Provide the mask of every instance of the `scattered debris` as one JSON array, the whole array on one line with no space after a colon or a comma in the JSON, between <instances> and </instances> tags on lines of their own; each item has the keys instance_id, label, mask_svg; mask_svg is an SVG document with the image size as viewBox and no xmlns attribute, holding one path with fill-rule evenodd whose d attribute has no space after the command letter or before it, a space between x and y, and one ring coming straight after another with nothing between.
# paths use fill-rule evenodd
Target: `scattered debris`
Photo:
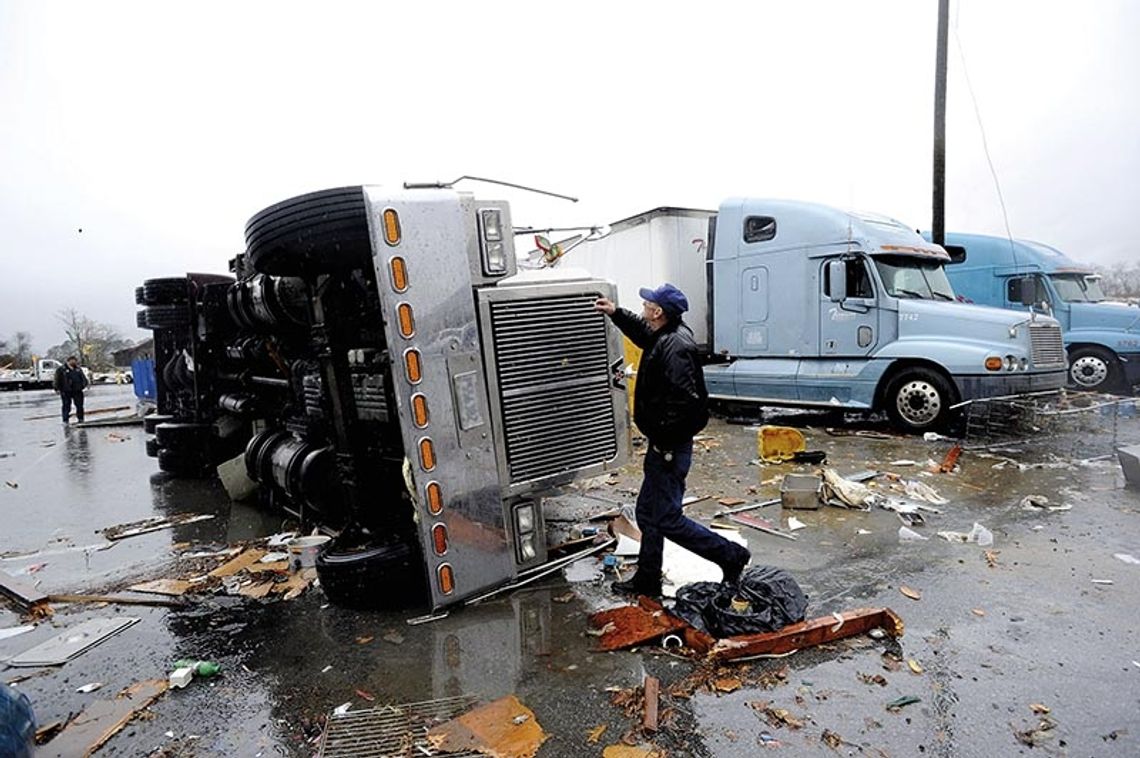
<instances>
[{"instance_id":1,"label":"scattered debris","mask_svg":"<svg viewBox=\"0 0 1140 758\"><path fill-rule=\"evenodd\" d=\"M31 585L3 571L0 571L0 593L6 595L28 610L48 601L48 596L38 591Z\"/></svg>"},{"instance_id":2,"label":"scattered debris","mask_svg":"<svg viewBox=\"0 0 1140 758\"><path fill-rule=\"evenodd\" d=\"M984 553L985 560L990 568L994 568L999 564L998 557L1001 551L995 550L986 550Z\"/></svg>"},{"instance_id":3,"label":"scattered debris","mask_svg":"<svg viewBox=\"0 0 1140 758\"><path fill-rule=\"evenodd\" d=\"M136 617L118 617L109 619L91 619L69 629L34 647L19 654L8 661L8 665L14 667L27 667L60 665L77 657L112 636L137 623L140 619Z\"/></svg>"},{"instance_id":4,"label":"scattered debris","mask_svg":"<svg viewBox=\"0 0 1140 758\"><path fill-rule=\"evenodd\" d=\"M910 599L918 601L922 596L921 592L902 584L899 589L902 594Z\"/></svg>"},{"instance_id":5,"label":"scattered debris","mask_svg":"<svg viewBox=\"0 0 1140 758\"><path fill-rule=\"evenodd\" d=\"M60 734L52 740L49 747L37 754L49 753L61 756L89 756L121 730L139 712L146 708L161 696L168 689L165 680L149 680L136 683L128 687L111 700L98 700L86 707L80 714L70 721Z\"/></svg>"},{"instance_id":6,"label":"scattered debris","mask_svg":"<svg viewBox=\"0 0 1140 758\"><path fill-rule=\"evenodd\" d=\"M880 674L876 674L872 675L859 673L858 676L863 683L870 685L874 684L880 686L885 687L888 683L885 677Z\"/></svg>"},{"instance_id":7,"label":"scattered debris","mask_svg":"<svg viewBox=\"0 0 1140 758\"><path fill-rule=\"evenodd\" d=\"M623 649L655 640L671 632L682 629L687 626L684 621L666 612L662 607L647 599L642 599L639 605L618 607L592 614L588 619L594 635L599 637L597 649L603 651Z\"/></svg>"},{"instance_id":8,"label":"scattered debris","mask_svg":"<svg viewBox=\"0 0 1140 758\"><path fill-rule=\"evenodd\" d=\"M734 497L719 498L717 502L721 505L729 507L741 505L747 502L746 500Z\"/></svg>"},{"instance_id":9,"label":"scattered debris","mask_svg":"<svg viewBox=\"0 0 1140 758\"><path fill-rule=\"evenodd\" d=\"M356 695L368 702L375 702L376 698L373 694L365 690L359 689L355 689L354 691Z\"/></svg>"},{"instance_id":10,"label":"scattered debris","mask_svg":"<svg viewBox=\"0 0 1140 758\"><path fill-rule=\"evenodd\" d=\"M729 520L739 524L751 527L760 531L794 541L797 539L794 535L782 531L776 528L775 525L767 520L751 514L744 513L729 515Z\"/></svg>"},{"instance_id":11,"label":"scattered debris","mask_svg":"<svg viewBox=\"0 0 1140 758\"><path fill-rule=\"evenodd\" d=\"M900 542L909 542L926 541L930 539L922 535L906 526L900 526L898 533L898 538Z\"/></svg>"},{"instance_id":12,"label":"scattered debris","mask_svg":"<svg viewBox=\"0 0 1140 758\"><path fill-rule=\"evenodd\" d=\"M886 704L886 709L889 711L896 712L909 705L921 702L919 697L912 695L905 695L893 700Z\"/></svg>"},{"instance_id":13,"label":"scattered debris","mask_svg":"<svg viewBox=\"0 0 1140 758\"><path fill-rule=\"evenodd\" d=\"M1123 553L1115 553L1114 557L1122 561L1127 564L1134 565L1140 565L1140 560L1131 554Z\"/></svg>"},{"instance_id":14,"label":"scattered debris","mask_svg":"<svg viewBox=\"0 0 1140 758\"><path fill-rule=\"evenodd\" d=\"M757 447L759 459L767 463L781 463L792 459L796 453L806 451L806 441L802 432L792 427L765 425L760 427L757 433Z\"/></svg>"},{"instance_id":15,"label":"scattered debris","mask_svg":"<svg viewBox=\"0 0 1140 758\"><path fill-rule=\"evenodd\" d=\"M644 710L642 728L649 732L656 732L658 728L658 718L660 682L656 677L646 676L643 683L644 699Z\"/></svg>"},{"instance_id":16,"label":"scattered debris","mask_svg":"<svg viewBox=\"0 0 1140 758\"><path fill-rule=\"evenodd\" d=\"M869 510L873 504L879 501L881 497L867 486L857 481L841 477L835 469L825 468L822 473L823 479L823 498L830 503L838 500L842 505L863 510Z\"/></svg>"},{"instance_id":17,"label":"scattered debris","mask_svg":"<svg viewBox=\"0 0 1140 758\"><path fill-rule=\"evenodd\" d=\"M633 746L621 744L616 744L605 747L602 754L602 758L665 758L665 752L657 748L642 746Z\"/></svg>"},{"instance_id":18,"label":"scattered debris","mask_svg":"<svg viewBox=\"0 0 1140 758\"><path fill-rule=\"evenodd\" d=\"M959 459L962 452L962 448L960 444L955 444L946 454L938 468L941 473L952 473L956 467Z\"/></svg>"},{"instance_id":19,"label":"scattered debris","mask_svg":"<svg viewBox=\"0 0 1140 758\"><path fill-rule=\"evenodd\" d=\"M1114 581L1110 579L1091 579L1091 583L1098 585L1113 585Z\"/></svg>"},{"instance_id":20,"label":"scattered debris","mask_svg":"<svg viewBox=\"0 0 1140 758\"><path fill-rule=\"evenodd\" d=\"M36 628L36 624L29 624L20 626L5 628L0 628L0 641L14 637L25 633L31 631Z\"/></svg>"},{"instance_id":21,"label":"scattered debris","mask_svg":"<svg viewBox=\"0 0 1140 758\"><path fill-rule=\"evenodd\" d=\"M837 734L825 728L821 735L821 740L827 745L833 749L837 749L844 744L844 740Z\"/></svg>"},{"instance_id":22,"label":"scattered debris","mask_svg":"<svg viewBox=\"0 0 1140 758\"><path fill-rule=\"evenodd\" d=\"M1052 711L1050 708L1042 704L1038 703L1032 703L1029 707L1034 713L1039 715L1048 714Z\"/></svg>"},{"instance_id":23,"label":"scattered debris","mask_svg":"<svg viewBox=\"0 0 1140 758\"><path fill-rule=\"evenodd\" d=\"M1126 484L1135 487L1140 487L1140 445L1133 445L1131 446L1121 447L1117 449L1117 454L1125 478Z\"/></svg>"},{"instance_id":24,"label":"scattered debris","mask_svg":"<svg viewBox=\"0 0 1140 758\"><path fill-rule=\"evenodd\" d=\"M1058 723L1047 715L1039 720L1036 726L1023 730L1019 730L1011 724L1011 727L1017 740L1026 746L1033 747L1040 745L1053 738L1053 733Z\"/></svg>"},{"instance_id":25,"label":"scattered debris","mask_svg":"<svg viewBox=\"0 0 1140 758\"><path fill-rule=\"evenodd\" d=\"M548 737L536 720L533 713L512 694L486 705L475 708L459 717L430 729L426 739L434 749L444 752L476 751L495 758L532 758ZM515 720L520 716L526 716L520 723Z\"/></svg>"},{"instance_id":26,"label":"scattered debris","mask_svg":"<svg viewBox=\"0 0 1140 758\"><path fill-rule=\"evenodd\" d=\"M172 596L182 596L194 585L190 581L167 579L158 579L133 585L127 588L136 592L158 594Z\"/></svg>"},{"instance_id":27,"label":"scattered debris","mask_svg":"<svg viewBox=\"0 0 1140 758\"><path fill-rule=\"evenodd\" d=\"M104 685L100 682L93 682L79 687L74 691L77 693L84 694L88 694L99 689Z\"/></svg>"},{"instance_id":28,"label":"scattered debris","mask_svg":"<svg viewBox=\"0 0 1140 758\"><path fill-rule=\"evenodd\" d=\"M803 528L807 528L807 524L800 521L800 520L793 516L788 518L788 527L789 531L794 532Z\"/></svg>"},{"instance_id":29,"label":"scattered debris","mask_svg":"<svg viewBox=\"0 0 1140 758\"><path fill-rule=\"evenodd\" d=\"M114 541L152 532L203 521L215 518L214 514L202 514L184 513L169 517L154 517L134 522L108 527L96 531L96 533L101 534L108 540Z\"/></svg>"},{"instance_id":30,"label":"scattered debris","mask_svg":"<svg viewBox=\"0 0 1140 758\"><path fill-rule=\"evenodd\" d=\"M814 510L820 508L823 489L823 483L818 475L812 474L798 474L788 473L783 479L780 490L782 508L790 509L801 509Z\"/></svg>"},{"instance_id":31,"label":"scattered debris","mask_svg":"<svg viewBox=\"0 0 1140 758\"><path fill-rule=\"evenodd\" d=\"M951 501L943 497L933 488L923 482L916 480L906 480L902 483L902 489L907 496L914 499L931 503L935 505L945 505Z\"/></svg>"},{"instance_id":32,"label":"scattered debris","mask_svg":"<svg viewBox=\"0 0 1140 758\"><path fill-rule=\"evenodd\" d=\"M919 675L923 673L924 671L922 667L918 662L913 659L908 659L907 664L910 669L914 674Z\"/></svg>"},{"instance_id":33,"label":"scattered debris","mask_svg":"<svg viewBox=\"0 0 1140 758\"><path fill-rule=\"evenodd\" d=\"M404 636L393 630L383 636L384 640L392 644L397 645L403 644L405 640Z\"/></svg>"},{"instance_id":34,"label":"scattered debris","mask_svg":"<svg viewBox=\"0 0 1140 758\"><path fill-rule=\"evenodd\" d=\"M607 728L607 725L601 724L588 731L586 741L590 744L597 744Z\"/></svg>"},{"instance_id":35,"label":"scattered debris","mask_svg":"<svg viewBox=\"0 0 1140 758\"><path fill-rule=\"evenodd\" d=\"M1036 510L1041 509L1047 506L1049 502L1049 498L1043 495L1030 494L1026 496L1020 501L1020 505L1023 510Z\"/></svg>"},{"instance_id":36,"label":"scattered debris","mask_svg":"<svg viewBox=\"0 0 1140 758\"><path fill-rule=\"evenodd\" d=\"M977 616L982 617L986 616L986 612L983 609L977 608L972 609L972 613Z\"/></svg>"},{"instance_id":37,"label":"scattered debris","mask_svg":"<svg viewBox=\"0 0 1140 758\"><path fill-rule=\"evenodd\" d=\"M712 685L715 692L727 694L739 690L743 685L742 681L736 677L723 677L713 681Z\"/></svg>"},{"instance_id":38,"label":"scattered debris","mask_svg":"<svg viewBox=\"0 0 1140 758\"><path fill-rule=\"evenodd\" d=\"M980 524L975 522L970 532L966 533L953 531L939 531L938 535L950 542L971 543L975 543L981 546L986 547L992 545L994 540L992 532L987 528Z\"/></svg>"}]
</instances>

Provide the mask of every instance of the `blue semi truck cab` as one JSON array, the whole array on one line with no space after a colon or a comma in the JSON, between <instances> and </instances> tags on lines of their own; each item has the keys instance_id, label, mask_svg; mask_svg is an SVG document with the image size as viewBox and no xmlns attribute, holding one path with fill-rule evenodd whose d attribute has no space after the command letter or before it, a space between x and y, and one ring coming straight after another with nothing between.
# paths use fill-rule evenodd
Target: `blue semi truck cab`
<instances>
[{"instance_id":1,"label":"blue semi truck cab","mask_svg":"<svg viewBox=\"0 0 1140 758\"><path fill-rule=\"evenodd\" d=\"M972 234L947 234L946 245L954 261L946 267L948 277L959 295L970 302L1023 311L1031 307L1037 312L1050 314L1060 322L1070 362L1068 379L1071 386L1081 389L1111 392L1130 392L1140 381L1140 308L1108 300L1100 287L1099 278L1093 270L1074 261L1057 249L1035 242ZM1032 291L1031 306L1025 305L1019 295L1022 290Z\"/></svg>"},{"instance_id":2,"label":"blue semi truck cab","mask_svg":"<svg viewBox=\"0 0 1140 758\"><path fill-rule=\"evenodd\" d=\"M691 308L685 319L707 352L706 383L712 398L761 404L887 412L896 426L913 433L939 428L952 417L952 405L973 399L1059 389L1065 384L1066 362L1059 322L1045 315L960 303L943 269L950 256L905 225L888 217L848 212L805 202L735 198L724 201L717 212L661 207L612 224L609 237L574 248L570 264L616 282L621 302L636 309L638 287L670 281L687 292Z\"/></svg>"}]
</instances>

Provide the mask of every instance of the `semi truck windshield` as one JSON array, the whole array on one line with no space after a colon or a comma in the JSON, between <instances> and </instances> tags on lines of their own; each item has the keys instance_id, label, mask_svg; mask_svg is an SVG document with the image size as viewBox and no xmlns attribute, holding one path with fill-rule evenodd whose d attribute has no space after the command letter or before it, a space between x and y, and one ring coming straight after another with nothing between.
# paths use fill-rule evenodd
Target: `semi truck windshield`
<instances>
[{"instance_id":1,"label":"semi truck windshield","mask_svg":"<svg viewBox=\"0 0 1140 758\"><path fill-rule=\"evenodd\" d=\"M877 256L874 260L886 291L893 297L952 301L956 298L940 261L930 261L908 256Z\"/></svg>"},{"instance_id":2,"label":"semi truck windshield","mask_svg":"<svg viewBox=\"0 0 1140 758\"><path fill-rule=\"evenodd\" d=\"M1097 279L1078 274L1054 274L1049 276L1059 297L1066 302L1100 302L1106 299Z\"/></svg>"}]
</instances>

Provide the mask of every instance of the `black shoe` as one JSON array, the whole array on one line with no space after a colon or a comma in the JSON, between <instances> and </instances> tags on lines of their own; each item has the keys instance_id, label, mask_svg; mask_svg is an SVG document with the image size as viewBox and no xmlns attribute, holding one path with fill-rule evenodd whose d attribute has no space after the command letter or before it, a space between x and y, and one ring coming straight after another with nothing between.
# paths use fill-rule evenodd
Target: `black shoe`
<instances>
[{"instance_id":1,"label":"black shoe","mask_svg":"<svg viewBox=\"0 0 1140 758\"><path fill-rule=\"evenodd\" d=\"M724 575L723 582L729 585L734 586L738 585L742 574L751 559L751 553L746 549L742 548L742 552L738 558L722 567Z\"/></svg>"},{"instance_id":2,"label":"black shoe","mask_svg":"<svg viewBox=\"0 0 1140 758\"><path fill-rule=\"evenodd\" d=\"M621 594L628 594L643 595L651 597L660 597L662 593L662 588L660 582L655 583L638 579L636 573L631 579L623 581L619 581L611 583L611 589L615 592Z\"/></svg>"}]
</instances>

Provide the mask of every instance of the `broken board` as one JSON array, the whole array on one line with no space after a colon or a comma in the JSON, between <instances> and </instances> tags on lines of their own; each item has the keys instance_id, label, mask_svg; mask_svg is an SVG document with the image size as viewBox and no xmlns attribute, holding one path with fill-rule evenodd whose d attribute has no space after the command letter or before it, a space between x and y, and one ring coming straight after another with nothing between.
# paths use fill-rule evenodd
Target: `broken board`
<instances>
[{"instance_id":1,"label":"broken board","mask_svg":"<svg viewBox=\"0 0 1140 758\"><path fill-rule=\"evenodd\" d=\"M594 613L589 618L589 623L593 628L606 630L612 623L613 628L604 632L599 638L597 651L610 651L630 647L657 639L687 626L686 622L670 614L660 606L646 599L642 599L637 606L625 606Z\"/></svg>"},{"instance_id":2,"label":"broken board","mask_svg":"<svg viewBox=\"0 0 1140 758\"><path fill-rule=\"evenodd\" d=\"M86 708L68 724L61 734L46 745L36 750L38 757L53 756L60 758L73 758L77 756L90 756L126 725L137 712L147 707L167 690L167 682L163 680L148 680L133 684L112 700L97 700Z\"/></svg>"},{"instance_id":3,"label":"broken board","mask_svg":"<svg viewBox=\"0 0 1140 758\"><path fill-rule=\"evenodd\" d=\"M48 595L41 593L31 584L0 570L0 592L10 597L22 606L29 609L48 600Z\"/></svg>"},{"instance_id":4,"label":"broken board","mask_svg":"<svg viewBox=\"0 0 1140 758\"><path fill-rule=\"evenodd\" d=\"M144 582L130 586L128 589L135 592L155 594L171 596L182 596L193 586L192 582L184 580L164 579L158 579L150 581Z\"/></svg>"},{"instance_id":5,"label":"broken board","mask_svg":"<svg viewBox=\"0 0 1140 758\"><path fill-rule=\"evenodd\" d=\"M107 539L114 541L175 527L215 518L214 514L201 514L185 513L169 517L154 517L135 522L108 527L96 531Z\"/></svg>"},{"instance_id":6,"label":"broken board","mask_svg":"<svg viewBox=\"0 0 1140 758\"><path fill-rule=\"evenodd\" d=\"M93 647L138 622L138 617L117 617L109 619L91 619L63 632L48 640L19 654L8 661L8 665L14 667L31 667L60 665L84 653Z\"/></svg>"},{"instance_id":7,"label":"broken board","mask_svg":"<svg viewBox=\"0 0 1140 758\"><path fill-rule=\"evenodd\" d=\"M903 636L904 624L900 617L888 608L878 609L856 609L789 625L774 632L735 636L718 640L691 627L685 629L685 641L687 646L713 660L731 660L758 655L783 654L866 633L873 628L882 628L889 636L897 638Z\"/></svg>"},{"instance_id":8,"label":"broken board","mask_svg":"<svg viewBox=\"0 0 1140 758\"><path fill-rule=\"evenodd\" d=\"M246 550L231 560L209 572L209 576L214 577L224 577L231 576L259 561L265 554L265 550L251 548Z\"/></svg>"},{"instance_id":9,"label":"broken board","mask_svg":"<svg viewBox=\"0 0 1140 758\"><path fill-rule=\"evenodd\" d=\"M474 751L498 758L532 758L548 737L536 720L532 711L524 705L512 694L485 705L477 707L459 717L430 729L426 738L432 747L444 753L454 753L462 751Z\"/></svg>"}]
</instances>

